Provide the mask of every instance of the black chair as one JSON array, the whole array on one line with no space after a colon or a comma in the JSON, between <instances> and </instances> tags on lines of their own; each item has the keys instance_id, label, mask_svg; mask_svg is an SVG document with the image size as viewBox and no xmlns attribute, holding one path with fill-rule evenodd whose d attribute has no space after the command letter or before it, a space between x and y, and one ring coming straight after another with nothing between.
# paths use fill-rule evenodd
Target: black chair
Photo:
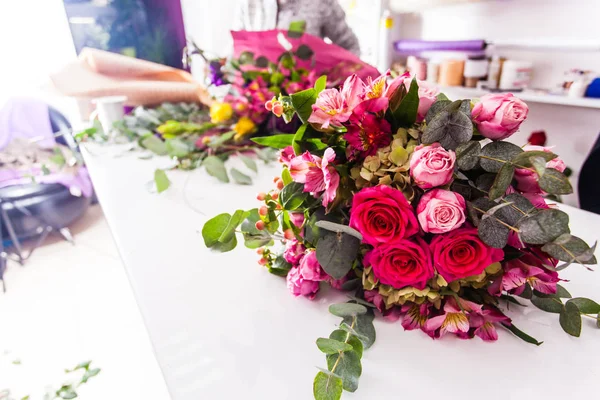
<instances>
[{"instance_id":1,"label":"black chair","mask_svg":"<svg viewBox=\"0 0 600 400\"><path fill-rule=\"evenodd\" d=\"M6 269L7 253L4 246L8 243L15 260L22 264L45 239L52 232L57 232L66 240L73 242L73 238L68 228L70 224L84 214L91 202L91 198L72 195L67 187L60 184L47 184L31 183L0 188L0 231L1 235L0 256L0 278L4 286L3 274ZM49 107L49 117L53 132L56 136L56 142L69 147L74 151L78 151L78 146L71 134L71 126L66 118L58 111L53 108ZM22 240L34 239L34 243L27 255L23 253Z\"/></svg>"},{"instance_id":2,"label":"black chair","mask_svg":"<svg viewBox=\"0 0 600 400\"><path fill-rule=\"evenodd\" d=\"M584 163L581 169L579 177L578 188L580 208L600 215L600 184L598 179L600 176L600 136L599 136Z\"/></svg>"}]
</instances>

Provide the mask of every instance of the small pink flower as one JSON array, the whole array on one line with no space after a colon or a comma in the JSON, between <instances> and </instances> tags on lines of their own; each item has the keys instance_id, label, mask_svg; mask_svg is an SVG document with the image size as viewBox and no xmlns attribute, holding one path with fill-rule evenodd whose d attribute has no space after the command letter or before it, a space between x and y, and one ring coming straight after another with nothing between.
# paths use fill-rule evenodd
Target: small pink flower
<instances>
[{"instance_id":1,"label":"small pink flower","mask_svg":"<svg viewBox=\"0 0 600 400\"><path fill-rule=\"evenodd\" d=\"M307 297L312 300L316 295L319 289L319 282L306 279L302 276L301 269L298 267L291 269L288 273L286 278L287 286L291 293L295 296L299 296L301 295Z\"/></svg>"},{"instance_id":2,"label":"small pink flower","mask_svg":"<svg viewBox=\"0 0 600 400\"><path fill-rule=\"evenodd\" d=\"M539 186L538 181L539 178L537 173L528 169L515 169L515 179L517 182L517 189L522 192L539 194L543 192ZM554 169L562 173L566 168L564 161L558 157L546 163L546 168ZM539 146L525 146L523 151L540 151L551 152L551 148Z\"/></svg>"},{"instance_id":3,"label":"small pink flower","mask_svg":"<svg viewBox=\"0 0 600 400\"><path fill-rule=\"evenodd\" d=\"M323 281L327 280L328 276L322 269L317 259L316 255L316 251L311 249L306 251L306 252L300 261L299 267L301 275L305 279L313 281Z\"/></svg>"},{"instance_id":4,"label":"small pink flower","mask_svg":"<svg viewBox=\"0 0 600 400\"><path fill-rule=\"evenodd\" d=\"M324 89L318 96L316 102L312 106L312 113L307 122L318 124L324 129L328 129L330 125L339 127L350 118L352 111L347 109L344 99L339 90L335 89Z\"/></svg>"},{"instance_id":5,"label":"small pink flower","mask_svg":"<svg viewBox=\"0 0 600 400\"><path fill-rule=\"evenodd\" d=\"M286 147L280 151L279 162L283 164L289 168L292 160L295 156L295 154L292 146L288 146Z\"/></svg>"},{"instance_id":6,"label":"small pink flower","mask_svg":"<svg viewBox=\"0 0 600 400\"><path fill-rule=\"evenodd\" d=\"M378 149L389 145L391 141L391 126L385 119L379 118L372 114L365 114L361 121L348 126L348 133L343 136L348 142L350 149L352 153L356 152L362 157L376 154Z\"/></svg>"},{"instance_id":7,"label":"small pink flower","mask_svg":"<svg viewBox=\"0 0 600 400\"><path fill-rule=\"evenodd\" d=\"M479 132L484 136L493 140L499 140L506 139L518 130L523 121L527 118L528 112L528 106L521 100L510 93L500 93L496 94L488 94L481 97L480 102L476 103L472 111L472 122L477 125Z\"/></svg>"},{"instance_id":8,"label":"small pink flower","mask_svg":"<svg viewBox=\"0 0 600 400\"><path fill-rule=\"evenodd\" d=\"M407 304L403 305L401 310L405 313L402 321L402 325L405 330L424 329L427 320L430 313L429 309L430 307L430 303L424 303L420 305L414 304Z\"/></svg>"},{"instance_id":9,"label":"small pink flower","mask_svg":"<svg viewBox=\"0 0 600 400\"><path fill-rule=\"evenodd\" d=\"M494 308L484 308L481 313L473 313L469 315L470 325L471 328L475 328L474 333L475 335L480 337L483 341L494 341L498 339L495 323L501 323L510 324L512 320Z\"/></svg>"},{"instance_id":10,"label":"small pink flower","mask_svg":"<svg viewBox=\"0 0 600 400\"><path fill-rule=\"evenodd\" d=\"M283 255L284 259L293 266L297 266L304 255L306 249L303 244L298 242L295 238L291 240L287 241L285 245L285 249Z\"/></svg>"},{"instance_id":11,"label":"small pink flower","mask_svg":"<svg viewBox=\"0 0 600 400\"><path fill-rule=\"evenodd\" d=\"M504 272L501 283L501 289L516 295L520 294L524 291L526 282L536 290L542 293L549 294L556 293L556 285L560 280L556 271L552 270L557 264L556 260L551 258L541 251L533 248L517 259L512 260L504 264Z\"/></svg>"},{"instance_id":12,"label":"small pink flower","mask_svg":"<svg viewBox=\"0 0 600 400\"><path fill-rule=\"evenodd\" d=\"M291 160L290 167L290 171L293 181L300 183L304 183L304 192L310 192L313 196L317 197L323 194L322 205L326 206L334 200L336 196L336 192L339 185L339 175L335 168L331 163L335 160L335 151L331 148L327 148L322 159L307 152Z\"/></svg>"},{"instance_id":13,"label":"small pink flower","mask_svg":"<svg viewBox=\"0 0 600 400\"><path fill-rule=\"evenodd\" d=\"M421 199L417 207L417 216L421 226L425 232L437 234L445 233L460 227L466 220L465 214L466 204L464 198L459 194L451 191L440 189L434 189L425 193Z\"/></svg>"},{"instance_id":14,"label":"small pink flower","mask_svg":"<svg viewBox=\"0 0 600 400\"><path fill-rule=\"evenodd\" d=\"M434 187L446 185L451 182L453 175L456 158L454 151L446 150L438 143L434 143L429 146L420 145L415 148L410 161L410 169L411 175L416 184L423 189L429 189Z\"/></svg>"},{"instance_id":15,"label":"small pink flower","mask_svg":"<svg viewBox=\"0 0 600 400\"><path fill-rule=\"evenodd\" d=\"M470 327L469 319L466 313L481 313L481 306L465 300L461 300L461 307L459 307L454 298L449 298L445 303L443 308L444 314L430 318L425 322L424 329L427 333L428 331L432 337L441 337L448 333L454 333L460 336L460 334L468 334ZM435 331L439 329L439 333Z\"/></svg>"}]
</instances>

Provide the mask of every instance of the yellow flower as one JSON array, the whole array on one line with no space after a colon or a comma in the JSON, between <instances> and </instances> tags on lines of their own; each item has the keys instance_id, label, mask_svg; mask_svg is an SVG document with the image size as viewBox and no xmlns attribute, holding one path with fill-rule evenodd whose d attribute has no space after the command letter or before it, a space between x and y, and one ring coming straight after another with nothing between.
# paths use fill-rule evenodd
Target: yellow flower
<instances>
[{"instance_id":1,"label":"yellow flower","mask_svg":"<svg viewBox=\"0 0 600 400\"><path fill-rule=\"evenodd\" d=\"M233 127L233 129L236 133L234 137L235 140L239 140L246 136L255 132L257 127L255 123L251 119L247 117L241 117L238 121Z\"/></svg>"},{"instance_id":2,"label":"yellow flower","mask_svg":"<svg viewBox=\"0 0 600 400\"><path fill-rule=\"evenodd\" d=\"M218 123L225 122L231 119L233 115L233 111L232 106L228 103L224 103L214 102L210 107L210 115L212 123Z\"/></svg>"}]
</instances>

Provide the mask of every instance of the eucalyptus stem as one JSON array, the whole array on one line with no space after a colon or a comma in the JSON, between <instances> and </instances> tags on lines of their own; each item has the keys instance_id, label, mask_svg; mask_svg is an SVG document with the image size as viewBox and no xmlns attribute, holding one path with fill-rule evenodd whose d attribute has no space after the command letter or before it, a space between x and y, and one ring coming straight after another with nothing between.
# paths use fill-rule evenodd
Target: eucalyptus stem
<instances>
[{"instance_id":1,"label":"eucalyptus stem","mask_svg":"<svg viewBox=\"0 0 600 400\"><path fill-rule=\"evenodd\" d=\"M341 351L338 353L338 357L332 368L330 372L333 373L337 367L342 357L342 353ZM357 315L353 316L352 324L351 324L350 328L353 330L357 320ZM347 335L345 340L344 343L348 344L348 342L351 336L351 333L347 331Z\"/></svg>"},{"instance_id":2,"label":"eucalyptus stem","mask_svg":"<svg viewBox=\"0 0 600 400\"><path fill-rule=\"evenodd\" d=\"M498 162L505 164L507 163L511 163L510 161L499 159L487 156L480 155L479 157L482 158ZM528 167L523 166L518 164L512 164L516 167L520 169L524 169L537 173L537 172L534 168Z\"/></svg>"},{"instance_id":3,"label":"eucalyptus stem","mask_svg":"<svg viewBox=\"0 0 600 400\"><path fill-rule=\"evenodd\" d=\"M520 230L504 222L499 219L494 217L498 223L499 222L501 224L517 233L520 233ZM486 214L486 211L483 210L476 207L473 207L475 210L481 212L482 214Z\"/></svg>"}]
</instances>

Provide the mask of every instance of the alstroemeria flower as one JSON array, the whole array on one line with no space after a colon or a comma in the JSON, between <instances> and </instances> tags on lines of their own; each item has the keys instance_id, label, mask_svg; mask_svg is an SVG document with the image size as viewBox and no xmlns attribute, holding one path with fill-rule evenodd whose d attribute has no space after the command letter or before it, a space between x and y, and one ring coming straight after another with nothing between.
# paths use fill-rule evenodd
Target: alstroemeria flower
<instances>
[{"instance_id":1,"label":"alstroemeria flower","mask_svg":"<svg viewBox=\"0 0 600 400\"><path fill-rule=\"evenodd\" d=\"M357 121L348 127L348 131L344 136L349 145L351 153L358 153L363 157L376 154L378 149L389 145L391 141L391 125L384 119L378 118L372 114L365 114L362 119Z\"/></svg>"},{"instance_id":2,"label":"alstroemeria flower","mask_svg":"<svg viewBox=\"0 0 600 400\"><path fill-rule=\"evenodd\" d=\"M407 304L403 305L401 309L403 313L405 313L401 324L405 330L424 329L429 313L430 303L424 303L420 305L414 304Z\"/></svg>"},{"instance_id":3,"label":"alstroemeria flower","mask_svg":"<svg viewBox=\"0 0 600 400\"><path fill-rule=\"evenodd\" d=\"M480 313L472 313L469 317L471 328L475 328L474 333L475 335L480 337L483 341L494 341L498 339L498 335L494 323L502 322L510 324L512 320L496 309L486 308Z\"/></svg>"},{"instance_id":4,"label":"alstroemeria flower","mask_svg":"<svg viewBox=\"0 0 600 400\"><path fill-rule=\"evenodd\" d=\"M335 159L335 151L331 148L327 148L322 159L307 152L291 160L290 165L290 173L294 181L300 183L304 183L304 192L310 192L313 196L317 197L323 194L322 205L326 206L335 199L337 189L339 185L339 174L331 164Z\"/></svg>"},{"instance_id":5,"label":"alstroemeria flower","mask_svg":"<svg viewBox=\"0 0 600 400\"><path fill-rule=\"evenodd\" d=\"M531 251L518 258L505 263L501 286L503 290L508 291L512 294L519 295L524 291L526 282L536 290L542 293L549 294L556 293L556 285L560 280L557 272L544 267L544 265L554 268L557 264L556 260L549 257L543 253L532 249Z\"/></svg>"},{"instance_id":6,"label":"alstroemeria flower","mask_svg":"<svg viewBox=\"0 0 600 400\"><path fill-rule=\"evenodd\" d=\"M441 337L447 333L454 333L463 338L469 332L470 326L469 320L467 313L481 314L481 305L461 299L460 308L454 298L449 298L444 305L444 314L430 318L426 321L423 330L432 337ZM439 329L439 333L435 332Z\"/></svg>"},{"instance_id":7,"label":"alstroemeria flower","mask_svg":"<svg viewBox=\"0 0 600 400\"><path fill-rule=\"evenodd\" d=\"M333 89L325 89L319 94L315 103L312 107L313 111L307 122L320 124L323 129L327 129L331 125L336 126L340 126L349 119L355 107L363 101L364 84L355 74L346 79L341 90Z\"/></svg>"}]
</instances>

